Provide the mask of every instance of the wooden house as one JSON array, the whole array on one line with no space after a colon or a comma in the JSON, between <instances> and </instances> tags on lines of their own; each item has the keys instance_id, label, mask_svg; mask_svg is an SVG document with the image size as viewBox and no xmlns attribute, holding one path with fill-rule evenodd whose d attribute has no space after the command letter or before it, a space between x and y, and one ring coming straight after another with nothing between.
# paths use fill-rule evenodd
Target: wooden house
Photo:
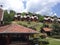
<instances>
[{"instance_id":1,"label":"wooden house","mask_svg":"<svg viewBox=\"0 0 60 45\"><path fill-rule=\"evenodd\" d=\"M57 19L58 23L60 23L60 18Z\"/></svg>"},{"instance_id":2,"label":"wooden house","mask_svg":"<svg viewBox=\"0 0 60 45\"><path fill-rule=\"evenodd\" d=\"M51 20L50 16L44 16L44 22L46 22L50 23L51 21Z\"/></svg>"},{"instance_id":3,"label":"wooden house","mask_svg":"<svg viewBox=\"0 0 60 45\"><path fill-rule=\"evenodd\" d=\"M17 13L17 20L18 20L22 19L19 17L21 17L21 13Z\"/></svg>"},{"instance_id":4,"label":"wooden house","mask_svg":"<svg viewBox=\"0 0 60 45\"><path fill-rule=\"evenodd\" d=\"M22 13L16 13L18 14L14 15L14 20L16 20L21 21L19 20L24 21L38 21L38 17L35 15L30 16L29 14L25 14L23 17L21 14Z\"/></svg>"},{"instance_id":5,"label":"wooden house","mask_svg":"<svg viewBox=\"0 0 60 45\"><path fill-rule=\"evenodd\" d=\"M34 16L34 21L38 21L38 17L36 16Z\"/></svg>"},{"instance_id":6,"label":"wooden house","mask_svg":"<svg viewBox=\"0 0 60 45\"><path fill-rule=\"evenodd\" d=\"M27 16L25 15L23 16L25 21L27 20Z\"/></svg>"},{"instance_id":7,"label":"wooden house","mask_svg":"<svg viewBox=\"0 0 60 45\"><path fill-rule=\"evenodd\" d=\"M32 21L34 21L34 16L31 16L30 19Z\"/></svg>"},{"instance_id":8,"label":"wooden house","mask_svg":"<svg viewBox=\"0 0 60 45\"><path fill-rule=\"evenodd\" d=\"M16 17L18 17L16 13L14 16L14 21L18 20L18 18Z\"/></svg>"},{"instance_id":9,"label":"wooden house","mask_svg":"<svg viewBox=\"0 0 60 45\"><path fill-rule=\"evenodd\" d=\"M54 17L50 17L51 22L54 22L55 18L54 20Z\"/></svg>"},{"instance_id":10,"label":"wooden house","mask_svg":"<svg viewBox=\"0 0 60 45\"><path fill-rule=\"evenodd\" d=\"M38 16L34 15L33 14L30 18L31 21L38 21Z\"/></svg>"},{"instance_id":11,"label":"wooden house","mask_svg":"<svg viewBox=\"0 0 60 45\"><path fill-rule=\"evenodd\" d=\"M21 20L21 13L18 13L14 15L14 20L19 20L17 21Z\"/></svg>"},{"instance_id":12,"label":"wooden house","mask_svg":"<svg viewBox=\"0 0 60 45\"><path fill-rule=\"evenodd\" d=\"M29 14L25 15L27 16L26 20L29 21L30 21L30 15Z\"/></svg>"},{"instance_id":13,"label":"wooden house","mask_svg":"<svg viewBox=\"0 0 60 45\"><path fill-rule=\"evenodd\" d=\"M14 24L11 24L3 26L0 27L0 45L11 45L9 44L15 45L13 44L19 45L17 44L15 44L19 42L19 44L20 45L32 45L29 40L29 37L32 35L40 33L36 31L29 28L27 28L23 26L16 24L12 23Z\"/></svg>"},{"instance_id":14,"label":"wooden house","mask_svg":"<svg viewBox=\"0 0 60 45\"><path fill-rule=\"evenodd\" d=\"M41 29L41 33L46 33L49 37L51 34L52 28L46 27L42 28Z\"/></svg>"}]
</instances>

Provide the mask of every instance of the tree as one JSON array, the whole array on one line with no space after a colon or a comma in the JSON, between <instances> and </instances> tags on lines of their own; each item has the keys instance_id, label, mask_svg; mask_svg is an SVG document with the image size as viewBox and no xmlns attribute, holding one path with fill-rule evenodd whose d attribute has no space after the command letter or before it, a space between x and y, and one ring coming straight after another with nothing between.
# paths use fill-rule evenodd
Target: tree
<instances>
[{"instance_id":1,"label":"tree","mask_svg":"<svg viewBox=\"0 0 60 45\"><path fill-rule=\"evenodd\" d=\"M53 23L52 26L53 29L52 32L54 35L60 35L60 24L58 23Z\"/></svg>"},{"instance_id":2,"label":"tree","mask_svg":"<svg viewBox=\"0 0 60 45\"><path fill-rule=\"evenodd\" d=\"M3 21L4 19L4 24L5 24L11 21L9 20L10 18L10 17L6 9L4 12L4 16Z\"/></svg>"},{"instance_id":3,"label":"tree","mask_svg":"<svg viewBox=\"0 0 60 45\"><path fill-rule=\"evenodd\" d=\"M8 24L12 22L10 21L13 21L15 13L12 9L10 12L10 13L9 15L6 9L4 12L4 16L3 21L4 19L4 24Z\"/></svg>"},{"instance_id":4,"label":"tree","mask_svg":"<svg viewBox=\"0 0 60 45\"><path fill-rule=\"evenodd\" d=\"M38 20L42 22L44 21L44 16L38 15Z\"/></svg>"},{"instance_id":5,"label":"tree","mask_svg":"<svg viewBox=\"0 0 60 45\"><path fill-rule=\"evenodd\" d=\"M51 32L55 35L60 35L60 24L58 23L57 22L57 16L54 16L54 21L52 25L53 31Z\"/></svg>"},{"instance_id":6,"label":"tree","mask_svg":"<svg viewBox=\"0 0 60 45\"><path fill-rule=\"evenodd\" d=\"M10 20L13 21L14 19L14 15L17 13L15 11L11 10L10 11L10 15L9 13L10 17Z\"/></svg>"},{"instance_id":7,"label":"tree","mask_svg":"<svg viewBox=\"0 0 60 45\"><path fill-rule=\"evenodd\" d=\"M33 14L34 13L28 12L28 13L31 17Z\"/></svg>"},{"instance_id":8,"label":"tree","mask_svg":"<svg viewBox=\"0 0 60 45\"><path fill-rule=\"evenodd\" d=\"M23 16L27 14L24 12L20 14Z\"/></svg>"}]
</instances>

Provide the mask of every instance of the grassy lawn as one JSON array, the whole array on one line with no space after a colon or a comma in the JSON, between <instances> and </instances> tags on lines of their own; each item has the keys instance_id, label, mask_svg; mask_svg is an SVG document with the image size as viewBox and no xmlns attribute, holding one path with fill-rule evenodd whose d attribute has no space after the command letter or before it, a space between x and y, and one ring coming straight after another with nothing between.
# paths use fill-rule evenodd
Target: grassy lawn
<instances>
[{"instance_id":1,"label":"grassy lawn","mask_svg":"<svg viewBox=\"0 0 60 45\"><path fill-rule=\"evenodd\" d=\"M49 38L48 41L49 39L49 45L60 45L60 39Z\"/></svg>"}]
</instances>

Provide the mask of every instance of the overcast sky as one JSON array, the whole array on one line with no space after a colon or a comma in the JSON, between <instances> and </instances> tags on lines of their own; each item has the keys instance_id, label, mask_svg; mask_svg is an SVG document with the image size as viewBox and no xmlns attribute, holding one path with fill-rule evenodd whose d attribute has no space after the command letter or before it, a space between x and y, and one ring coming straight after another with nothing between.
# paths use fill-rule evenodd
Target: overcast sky
<instances>
[{"instance_id":1,"label":"overcast sky","mask_svg":"<svg viewBox=\"0 0 60 45\"><path fill-rule=\"evenodd\" d=\"M31 12L36 13L49 15L54 15L52 14L59 16L60 16L60 0L0 0L0 6L2 4L4 9L11 10L11 9L17 12Z\"/></svg>"}]
</instances>

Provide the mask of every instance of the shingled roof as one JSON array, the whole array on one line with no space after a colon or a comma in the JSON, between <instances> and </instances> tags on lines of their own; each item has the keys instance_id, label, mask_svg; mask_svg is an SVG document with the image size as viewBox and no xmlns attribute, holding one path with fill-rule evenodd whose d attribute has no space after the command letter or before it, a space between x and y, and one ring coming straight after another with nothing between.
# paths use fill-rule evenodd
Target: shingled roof
<instances>
[{"instance_id":1,"label":"shingled roof","mask_svg":"<svg viewBox=\"0 0 60 45\"><path fill-rule=\"evenodd\" d=\"M46 27L42 29L47 32L48 32L52 31L52 28L48 28Z\"/></svg>"},{"instance_id":2,"label":"shingled roof","mask_svg":"<svg viewBox=\"0 0 60 45\"><path fill-rule=\"evenodd\" d=\"M16 24L11 24L9 25L8 25L0 27L0 33L31 33L29 34L34 33L38 33L38 32L29 28Z\"/></svg>"},{"instance_id":3,"label":"shingled roof","mask_svg":"<svg viewBox=\"0 0 60 45\"><path fill-rule=\"evenodd\" d=\"M0 7L0 21L2 21L2 20L3 16L2 18L3 14L3 11Z\"/></svg>"}]
</instances>

